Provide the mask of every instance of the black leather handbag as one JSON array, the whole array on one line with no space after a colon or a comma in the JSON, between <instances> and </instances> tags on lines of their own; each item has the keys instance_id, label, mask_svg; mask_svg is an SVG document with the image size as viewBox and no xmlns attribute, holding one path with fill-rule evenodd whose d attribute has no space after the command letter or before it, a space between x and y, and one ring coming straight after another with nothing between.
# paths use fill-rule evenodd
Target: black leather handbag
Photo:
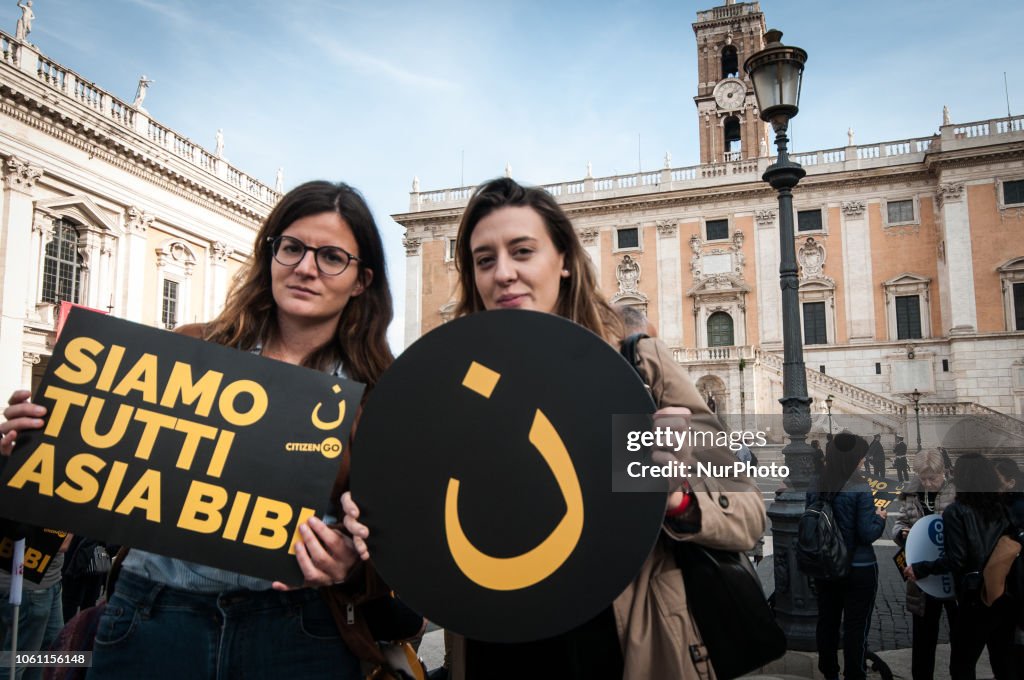
<instances>
[{"instance_id":1,"label":"black leather handbag","mask_svg":"<svg viewBox=\"0 0 1024 680\"><path fill-rule=\"evenodd\" d=\"M745 553L712 549L690 542L674 543L675 560L682 571L688 606L693 616L718 680L727 680L747 674L784 655L787 647L785 635L775 621L773 612L767 602L759 580Z\"/></svg>"},{"instance_id":2,"label":"black leather handbag","mask_svg":"<svg viewBox=\"0 0 1024 680\"><path fill-rule=\"evenodd\" d=\"M787 647L785 635L777 623L765 597L760 581L745 553L713 549L691 542L671 541L675 559L682 573L688 604L718 680L729 680L749 673L784 655ZM638 342L647 336L638 333L623 340L620 351L646 384L651 383L640 369L637 353Z\"/></svg>"}]
</instances>

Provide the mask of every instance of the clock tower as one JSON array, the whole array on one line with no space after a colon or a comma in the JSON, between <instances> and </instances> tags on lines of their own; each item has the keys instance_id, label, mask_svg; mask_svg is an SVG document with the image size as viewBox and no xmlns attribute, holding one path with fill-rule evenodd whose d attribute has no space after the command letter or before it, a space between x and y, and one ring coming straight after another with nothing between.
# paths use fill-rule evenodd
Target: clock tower
<instances>
[{"instance_id":1,"label":"clock tower","mask_svg":"<svg viewBox=\"0 0 1024 680\"><path fill-rule=\"evenodd\" d=\"M764 47L765 19L758 2L737 2L725 0L725 5L699 12L697 21L693 25L698 51L698 90L695 99L698 115L701 164L750 159L768 155L769 127L758 116L757 104L752 84L741 68L745 60Z\"/></svg>"}]
</instances>

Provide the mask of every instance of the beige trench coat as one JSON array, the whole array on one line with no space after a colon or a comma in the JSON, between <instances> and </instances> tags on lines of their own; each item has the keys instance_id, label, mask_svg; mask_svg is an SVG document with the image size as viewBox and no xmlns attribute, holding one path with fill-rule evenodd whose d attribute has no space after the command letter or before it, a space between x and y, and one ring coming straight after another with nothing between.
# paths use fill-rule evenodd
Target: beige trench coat
<instances>
[{"instance_id":1,"label":"beige trench coat","mask_svg":"<svg viewBox=\"0 0 1024 680\"><path fill-rule=\"evenodd\" d=\"M660 539L635 578L614 601L613 608L624 659L624 680L649 680L653 678L715 678L688 608L682 575L666 545L669 540L691 540L710 547L739 551L750 550L765 531L765 509L761 493L750 479L691 479L701 512L701 531L697 534L677 534L665 525ZM710 420L710 411L690 379L673 358L671 350L657 338L641 340L638 347L642 373L648 378L652 394L659 407L684 406ZM465 680L465 639L452 635L451 640L449 677L455 680ZM737 460L726 448L700 458L708 462L730 465ZM694 656L706 659L695 663Z\"/></svg>"}]
</instances>

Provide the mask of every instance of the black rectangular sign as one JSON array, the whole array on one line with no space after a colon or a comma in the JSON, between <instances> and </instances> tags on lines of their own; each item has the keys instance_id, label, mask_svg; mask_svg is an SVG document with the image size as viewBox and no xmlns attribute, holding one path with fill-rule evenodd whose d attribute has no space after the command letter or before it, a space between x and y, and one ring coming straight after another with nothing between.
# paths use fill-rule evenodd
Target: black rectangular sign
<instances>
[{"instance_id":1,"label":"black rectangular sign","mask_svg":"<svg viewBox=\"0 0 1024 680\"><path fill-rule=\"evenodd\" d=\"M77 309L72 311L33 401L48 408L44 429L22 433L0 476L0 516L44 526L58 526L93 538L259 577L296 584L302 580L293 552L299 524L325 509L363 390L363 384L115 318Z\"/></svg>"},{"instance_id":2,"label":"black rectangular sign","mask_svg":"<svg viewBox=\"0 0 1024 680\"><path fill-rule=\"evenodd\" d=\"M40 583L47 570L60 548L67 535L66 531L31 526L0 518L0 568L8 572L12 572L14 545L19 538L26 538L23 569L23 578L34 583Z\"/></svg>"}]
</instances>

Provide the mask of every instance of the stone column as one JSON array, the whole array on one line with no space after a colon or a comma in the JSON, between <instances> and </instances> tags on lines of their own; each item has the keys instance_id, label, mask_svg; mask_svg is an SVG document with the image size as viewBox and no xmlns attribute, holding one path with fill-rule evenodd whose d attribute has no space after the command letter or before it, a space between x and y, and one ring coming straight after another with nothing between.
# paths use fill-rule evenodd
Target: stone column
<instances>
[{"instance_id":1,"label":"stone column","mask_svg":"<svg viewBox=\"0 0 1024 680\"><path fill-rule=\"evenodd\" d=\"M30 264L26 255L30 250L33 221L33 189L43 170L11 155L3 163L3 194L0 209L0 281L11 282L23 282L27 280ZM0 293L0 395L4 399L15 389L29 386L23 382L22 346L24 325L27 313L24 291L21 285L5 285Z\"/></svg>"},{"instance_id":2,"label":"stone column","mask_svg":"<svg viewBox=\"0 0 1024 680\"><path fill-rule=\"evenodd\" d=\"M977 321L971 235L967 204L963 183L940 183L937 196L941 217L941 232L947 254L945 271L946 279L939 284L949 291L950 317L943 319L943 330L950 335L965 335L976 333Z\"/></svg>"},{"instance_id":3,"label":"stone column","mask_svg":"<svg viewBox=\"0 0 1024 680\"><path fill-rule=\"evenodd\" d=\"M865 203L859 199L841 203L843 252L845 257L844 268L845 288L847 292L845 296L845 310L851 342L861 341L868 342L875 339L875 325L872 283L872 264L869 229L866 217Z\"/></svg>"},{"instance_id":4,"label":"stone column","mask_svg":"<svg viewBox=\"0 0 1024 680\"><path fill-rule=\"evenodd\" d=\"M668 347L679 347L683 344L682 305L683 296L680 267L680 244L678 232L678 224L676 220L662 220L657 223L657 256L658 298L660 327L659 331Z\"/></svg>"},{"instance_id":5,"label":"stone column","mask_svg":"<svg viewBox=\"0 0 1024 680\"><path fill-rule=\"evenodd\" d=\"M781 321L781 302L778 292L778 271L780 259L778 238L776 222L777 212L775 208L755 210L755 248L758 303L760 327L759 332L761 345L774 343L780 346L782 342Z\"/></svg>"},{"instance_id":6,"label":"stone column","mask_svg":"<svg viewBox=\"0 0 1024 680\"><path fill-rule=\"evenodd\" d=\"M228 290L229 281L227 263L233 252L232 248L223 242L218 241L211 244L210 251L211 256L210 265L211 282L209 286L210 294L206 302L207 309L201 311L198 317L212 319L221 312L225 303Z\"/></svg>"},{"instance_id":7,"label":"stone column","mask_svg":"<svg viewBox=\"0 0 1024 680\"><path fill-rule=\"evenodd\" d=\"M143 322L143 316L147 254L146 247L148 227L152 224L154 218L135 206L131 206L126 211L127 254L124 278L126 288L124 318L137 322Z\"/></svg>"},{"instance_id":8,"label":"stone column","mask_svg":"<svg viewBox=\"0 0 1024 680\"><path fill-rule=\"evenodd\" d=\"M41 362L41 355L33 352L22 352L22 372L20 386L28 389L32 389L32 376L34 367ZM4 395L5 400L8 395Z\"/></svg>"},{"instance_id":9,"label":"stone column","mask_svg":"<svg viewBox=\"0 0 1024 680\"><path fill-rule=\"evenodd\" d=\"M404 340L407 347L420 337L422 330L422 290L423 286L422 275L422 258L421 239L407 237L402 240L406 250L406 300L405 331Z\"/></svg>"}]
</instances>

